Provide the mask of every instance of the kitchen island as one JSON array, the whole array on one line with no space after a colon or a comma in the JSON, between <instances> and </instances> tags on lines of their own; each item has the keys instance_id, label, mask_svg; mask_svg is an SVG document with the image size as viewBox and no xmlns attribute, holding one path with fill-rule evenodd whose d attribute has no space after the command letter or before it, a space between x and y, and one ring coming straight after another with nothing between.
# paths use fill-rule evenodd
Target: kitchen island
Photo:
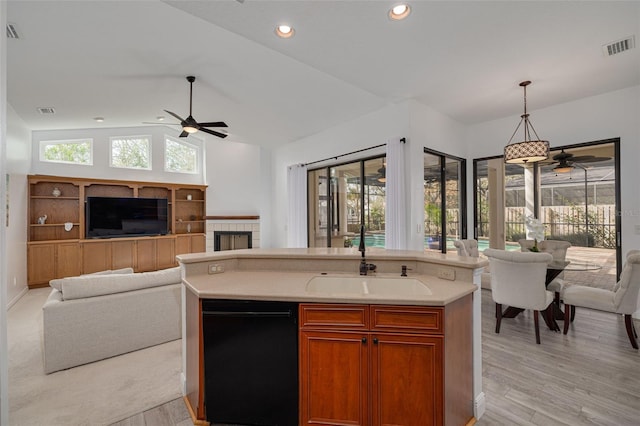
<instances>
[{"instance_id":1,"label":"kitchen island","mask_svg":"<svg viewBox=\"0 0 640 426\"><path fill-rule=\"evenodd\" d=\"M203 302L222 301L287 302L295 304L296 309L299 398L299 424L433 424L462 425L471 423L482 414L479 297L474 297L486 260L411 251L372 249L367 251L366 262L376 265L376 271L360 277L361 252L347 248L315 248L311 249L256 249L182 255L178 257L183 270L183 361L185 401L196 424L207 424L214 416L206 406L205 375L205 337L208 325L203 320Z\"/></svg>"}]
</instances>

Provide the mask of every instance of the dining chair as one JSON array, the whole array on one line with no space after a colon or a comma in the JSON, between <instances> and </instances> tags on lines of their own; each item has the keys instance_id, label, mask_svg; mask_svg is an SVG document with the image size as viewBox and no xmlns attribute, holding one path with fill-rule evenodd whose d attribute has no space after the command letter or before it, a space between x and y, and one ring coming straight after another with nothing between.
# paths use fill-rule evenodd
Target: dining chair
<instances>
[{"instance_id":1,"label":"dining chair","mask_svg":"<svg viewBox=\"0 0 640 426\"><path fill-rule=\"evenodd\" d=\"M478 245L478 241L474 239L459 239L454 241L454 246L456 247L458 255L464 257L474 257L476 258L480 256ZM490 267L487 265L481 275L481 288L487 289L491 289L490 278Z\"/></svg>"},{"instance_id":2,"label":"dining chair","mask_svg":"<svg viewBox=\"0 0 640 426\"><path fill-rule=\"evenodd\" d=\"M479 257L478 242L474 239L460 239L454 241L454 245L457 249L457 253L459 256L474 257Z\"/></svg>"},{"instance_id":3,"label":"dining chair","mask_svg":"<svg viewBox=\"0 0 640 426\"><path fill-rule=\"evenodd\" d=\"M634 349L638 349L637 334L633 321L632 314L640 309L640 250L632 250L627 253L626 261L619 279L612 290L609 290L579 285L572 285L565 289L563 296L565 307L564 334L568 333L570 322L574 322L576 306L624 315L626 330L631 344Z\"/></svg>"},{"instance_id":4,"label":"dining chair","mask_svg":"<svg viewBox=\"0 0 640 426\"><path fill-rule=\"evenodd\" d=\"M557 240L544 240L537 243L540 252L550 253L554 260L565 262L568 248L571 247L571 243L567 241ZM547 290L554 292L554 301L558 307L560 305L560 297L565 285L564 276L564 272L560 272L547 286ZM519 242L522 252L527 252L534 244L534 240L524 239L520 239Z\"/></svg>"},{"instance_id":5,"label":"dining chair","mask_svg":"<svg viewBox=\"0 0 640 426\"><path fill-rule=\"evenodd\" d=\"M502 304L512 307L534 310L534 320L536 343L540 345L539 320L538 315L539 311L546 311L548 321L552 321L552 309L547 309L553 301L553 293L545 289L545 283L547 264L553 260L552 254L546 253L508 251L494 249L485 249L483 254L489 258L491 269L491 277L492 297L496 305L496 327L495 332L499 334L502 317Z\"/></svg>"}]
</instances>

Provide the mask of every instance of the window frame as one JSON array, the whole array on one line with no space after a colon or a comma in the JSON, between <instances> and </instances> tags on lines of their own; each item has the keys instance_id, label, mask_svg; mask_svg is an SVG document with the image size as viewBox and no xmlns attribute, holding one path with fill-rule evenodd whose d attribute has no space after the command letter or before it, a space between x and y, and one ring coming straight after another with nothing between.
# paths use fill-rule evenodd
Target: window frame
<instances>
[{"instance_id":1,"label":"window frame","mask_svg":"<svg viewBox=\"0 0 640 426\"><path fill-rule=\"evenodd\" d=\"M79 139L46 140L41 140L39 143L39 162L64 164L68 164L84 166L94 166L93 158L94 138L81 138ZM50 160L45 158L45 151L47 146L54 145L79 145L83 143L89 143L89 160L87 163L61 160Z\"/></svg>"},{"instance_id":2,"label":"window frame","mask_svg":"<svg viewBox=\"0 0 640 426\"><path fill-rule=\"evenodd\" d=\"M202 161L202 146L186 141L181 140L170 135L164 134L163 159L163 168L165 172L172 173L180 173L194 175L200 174L201 165ZM179 145L189 147L194 149L195 153L195 158L194 162L195 167L194 171L174 170L169 169L167 163L167 142L169 141L175 143Z\"/></svg>"},{"instance_id":3,"label":"window frame","mask_svg":"<svg viewBox=\"0 0 640 426\"><path fill-rule=\"evenodd\" d=\"M142 170L151 171L153 168L153 140L152 135L148 134L141 135L114 136L109 136L109 167L114 168L134 170ZM148 141L148 158L149 160L148 167L117 166L113 164L113 144L114 140L131 139L135 139L137 138L141 139L146 137Z\"/></svg>"}]
</instances>

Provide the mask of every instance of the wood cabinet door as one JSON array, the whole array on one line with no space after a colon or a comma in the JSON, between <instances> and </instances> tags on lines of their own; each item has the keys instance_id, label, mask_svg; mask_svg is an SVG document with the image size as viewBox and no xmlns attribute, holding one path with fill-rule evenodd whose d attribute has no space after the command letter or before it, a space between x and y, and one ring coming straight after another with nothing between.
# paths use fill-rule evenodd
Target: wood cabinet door
<instances>
[{"instance_id":1,"label":"wood cabinet door","mask_svg":"<svg viewBox=\"0 0 640 426\"><path fill-rule=\"evenodd\" d=\"M160 238L156 240L156 269L164 269L173 267L177 266L177 262L175 258L175 238Z\"/></svg>"},{"instance_id":2,"label":"wood cabinet door","mask_svg":"<svg viewBox=\"0 0 640 426\"><path fill-rule=\"evenodd\" d=\"M28 245L28 264L27 279L29 285L42 284L48 284L48 281L55 278L55 244L51 243L52 244L38 244Z\"/></svg>"},{"instance_id":3,"label":"wood cabinet door","mask_svg":"<svg viewBox=\"0 0 640 426\"><path fill-rule=\"evenodd\" d=\"M300 347L300 424L309 425L368 425L368 417L368 333L301 331L299 343Z\"/></svg>"},{"instance_id":4,"label":"wood cabinet door","mask_svg":"<svg viewBox=\"0 0 640 426\"><path fill-rule=\"evenodd\" d=\"M101 241L97 242L82 243L82 273L87 274L111 269L111 241Z\"/></svg>"},{"instance_id":5,"label":"wood cabinet door","mask_svg":"<svg viewBox=\"0 0 640 426\"><path fill-rule=\"evenodd\" d=\"M156 266L157 265L156 258L156 249L157 245L155 239L141 239L136 242L137 273L138 272L152 271L157 269Z\"/></svg>"},{"instance_id":6,"label":"wood cabinet door","mask_svg":"<svg viewBox=\"0 0 640 426\"><path fill-rule=\"evenodd\" d=\"M118 269L130 267L135 267L135 241L129 240L125 240L123 241L113 241L111 249L111 269Z\"/></svg>"},{"instance_id":7,"label":"wood cabinet door","mask_svg":"<svg viewBox=\"0 0 640 426\"><path fill-rule=\"evenodd\" d=\"M419 426L443 424L443 338L439 336L427 336L371 333L372 411L372 426L388 425Z\"/></svg>"},{"instance_id":8,"label":"wood cabinet door","mask_svg":"<svg viewBox=\"0 0 640 426\"><path fill-rule=\"evenodd\" d=\"M77 276L82 273L82 254L80 246L77 242L71 242L67 243L58 243L56 246L56 278L60 278Z\"/></svg>"},{"instance_id":9,"label":"wood cabinet door","mask_svg":"<svg viewBox=\"0 0 640 426\"><path fill-rule=\"evenodd\" d=\"M206 239L205 235L192 235L191 238L191 245L190 252L192 253L196 253L205 252L206 250Z\"/></svg>"},{"instance_id":10,"label":"wood cabinet door","mask_svg":"<svg viewBox=\"0 0 640 426\"><path fill-rule=\"evenodd\" d=\"M187 254L191 252L191 236L189 235L177 235L176 238L176 255L183 254Z\"/></svg>"}]
</instances>

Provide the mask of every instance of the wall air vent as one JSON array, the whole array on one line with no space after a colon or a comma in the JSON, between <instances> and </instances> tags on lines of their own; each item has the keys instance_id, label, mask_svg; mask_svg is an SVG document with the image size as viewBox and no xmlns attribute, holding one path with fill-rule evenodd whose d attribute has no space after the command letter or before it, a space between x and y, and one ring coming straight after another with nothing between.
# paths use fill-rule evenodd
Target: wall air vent
<instances>
[{"instance_id":1,"label":"wall air vent","mask_svg":"<svg viewBox=\"0 0 640 426\"><path fill-rule=\"evenodd\" d=\"M624 39L613 42L603 46L603 52L605 56L612 56L634 48L635 46L635 36L631 36Z\"/></svg>"},{"instance_id":2,"label":"wall air vent","mask_svg":"<svg viewBox=\"0 0 640 426\"><path fill-rule=\"evenodd\" d=\"M40 114L45 115L51 114L55 114L55 111L53 107L38 107L37 109Z\"/></svg>"},{"instance_id":3,"label":"wall air vent","mask_svg":"<svg viewBox=\"0 0 640 426\"><path fill-rule=\"evenodd\" d=\"M11 24L9 22L6 26L7 38L10 39L18 39L20 38L17 30L15 24Z\"/></svg>"}]
</instances>

